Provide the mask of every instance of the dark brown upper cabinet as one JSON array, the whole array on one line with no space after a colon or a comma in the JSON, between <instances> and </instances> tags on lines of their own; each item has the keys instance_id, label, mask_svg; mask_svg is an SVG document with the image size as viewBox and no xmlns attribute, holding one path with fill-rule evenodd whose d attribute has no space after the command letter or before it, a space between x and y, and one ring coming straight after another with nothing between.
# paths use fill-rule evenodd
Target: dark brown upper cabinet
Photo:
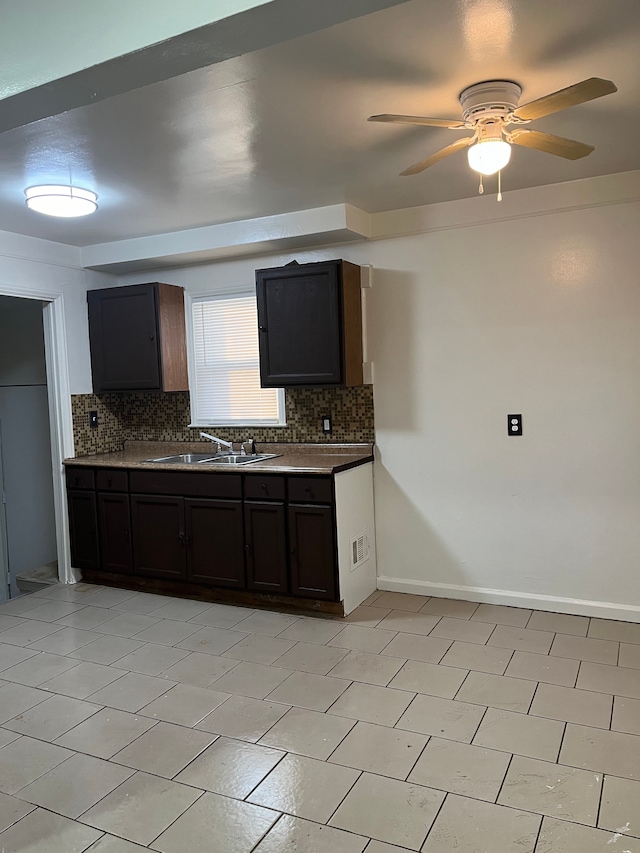
<instances>
[{"instance_id":1,"label":"dark brown upper cabinet","mask_svg":"<svg viewBox=\"0 0 640 853\"><path fill-rule=\"evenodd\" d=\"M360 267L342 260L296 265L256 271L261 383L263 387L354 385L363 385L362 315L361 304Z\"/></svg>"},{"instance_id":2,"label":"dark brown upper cabinet","mask_svg":"<svg viewBox=\"0 0 640 853\"><path fill-rule=\"evenodd\" d=\"M89 329L94 393L143 390L180 391L188 390L184 305L183 288L161 283L143 284L88 291Z\"/></svg>"}]
</instances>

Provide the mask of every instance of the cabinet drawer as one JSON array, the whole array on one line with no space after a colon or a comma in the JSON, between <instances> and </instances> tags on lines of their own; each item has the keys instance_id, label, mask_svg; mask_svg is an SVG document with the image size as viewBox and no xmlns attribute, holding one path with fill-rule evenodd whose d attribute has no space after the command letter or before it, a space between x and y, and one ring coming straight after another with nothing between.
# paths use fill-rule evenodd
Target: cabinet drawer
<instances>
[{"instance_id":1,"label":"cabinet drawer","mask_svg":"<svg viewBox=\"0 0 640 853\"><path fill-rule=\"evenodd\" d=\"M146 471L132 470L130 474L130 487L132 492L138 493L220 498L242 498L241 476L237 474L200 473L196 474L177 472Z\"/></svg>"},{"instance_id":2,"label":"cabinet drawer","mask_svg":"<svg viewBox=\"0 0 640 853\"><path fill-rule=\"evenodd\" d=\"M285 496L285 481L284 477L278 476L272 476L250 475L245 477L245 497L248 499L259 499L284 500Z\"/></svg>"},{"instance_id":3,"label":"cabinet drawer","mask_svg":"<svg viewBox=\"0 0 640 853\"><path fill-rule=\"evenodd\" d=\"M333 494L331 478L327 477L318 478L306 477L295 478L291 477L288 481L288 493L289 501L311 503L332 503L333 498Z\"/></svg>"},{"instance_id":4,"label":"cabinet drawer","mask_svg":"<svg viewBox=\"0 0 640 853\"><path fill-rule=\"evenodd\" d=\"M67 488L74 489L93 490L95 487L95 478L93 469L70 467L65 468Z\"/></svg>"},{"instance_id":5,"label":"cabinet drawer","mask_svg":"<svg viewBox=\"0 0 640 853\"><path fill-rule=\"evenodd\" d=\"M96 473L97 490L105 492L128 492L128 471L109 469L99 469Z\"/></svg>"}]
</instances>

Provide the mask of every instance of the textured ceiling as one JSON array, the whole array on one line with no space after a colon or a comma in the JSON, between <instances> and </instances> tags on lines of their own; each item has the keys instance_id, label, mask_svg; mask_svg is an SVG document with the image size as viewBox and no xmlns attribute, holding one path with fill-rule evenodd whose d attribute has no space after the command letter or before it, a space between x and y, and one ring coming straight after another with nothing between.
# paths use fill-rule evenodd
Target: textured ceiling
<instances>
[{"instance_id":1,"label":"textured ceiling","mask_svg":"<svg viewBox=\"0 0 640 853\"><path fill-rule=\"evenodd\" d=\"M460 153L416 177L398 177L404 168L459 137L462 131L367 124L369 114L387 112L459 117L458 92L470 84L487 79L512 79L523 85L523 103L593 75L614 80L620 92L535 122L535 128L594 144L597 150L582 161L570 162L535 151L516 148L503 177L503 191L640 168L640 50L640 4L635 0L562 0L412 0L395 7L169 80L0 134L0 229L82 245L347 202L371 213L476 195L478 182ZM85 220L53 220L27 211L22 190L33 183L67 182L70 174L78 185L94 189L100 196L100 211Z\"/></svg>"}]
</instances>

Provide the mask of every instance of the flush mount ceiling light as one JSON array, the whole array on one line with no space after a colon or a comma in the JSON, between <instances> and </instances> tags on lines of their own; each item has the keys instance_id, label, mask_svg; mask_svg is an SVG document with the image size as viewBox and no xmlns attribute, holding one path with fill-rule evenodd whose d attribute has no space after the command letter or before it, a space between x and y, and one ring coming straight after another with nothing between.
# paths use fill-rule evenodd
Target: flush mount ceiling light
<instances>
[{"instance_id":1,"label":"flush mount ceiling light","mask_svg":"<svg viewBox=\"0 0 640 853\"><path fill-rule=\"evenodd\" d=\"M26 203L29 208L40 213L52 216L69 218L89 215L97 210L97 195L89 190L63 185L42 185L25 188Z\"/></svg>"}]
</instances>

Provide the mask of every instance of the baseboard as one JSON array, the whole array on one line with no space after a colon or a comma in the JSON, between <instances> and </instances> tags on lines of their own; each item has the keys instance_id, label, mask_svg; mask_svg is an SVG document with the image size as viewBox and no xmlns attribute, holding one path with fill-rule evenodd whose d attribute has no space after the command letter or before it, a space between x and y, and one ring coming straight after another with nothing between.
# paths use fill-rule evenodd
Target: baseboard
<instances>
[{"instance_id":1,"label":"baseboard","mask_svg":"<svg viewBox=\"0 0 640 853\"><path fill-rule=\"evenodd\" d=\"M377 579L377 588L381 590L466 600L476 602L529 608L547 611L633 622L640 622L640 606L552 596L531 594L506 590L502 590L397 578L380 576Z\"/></svg>"}]
</instances>

